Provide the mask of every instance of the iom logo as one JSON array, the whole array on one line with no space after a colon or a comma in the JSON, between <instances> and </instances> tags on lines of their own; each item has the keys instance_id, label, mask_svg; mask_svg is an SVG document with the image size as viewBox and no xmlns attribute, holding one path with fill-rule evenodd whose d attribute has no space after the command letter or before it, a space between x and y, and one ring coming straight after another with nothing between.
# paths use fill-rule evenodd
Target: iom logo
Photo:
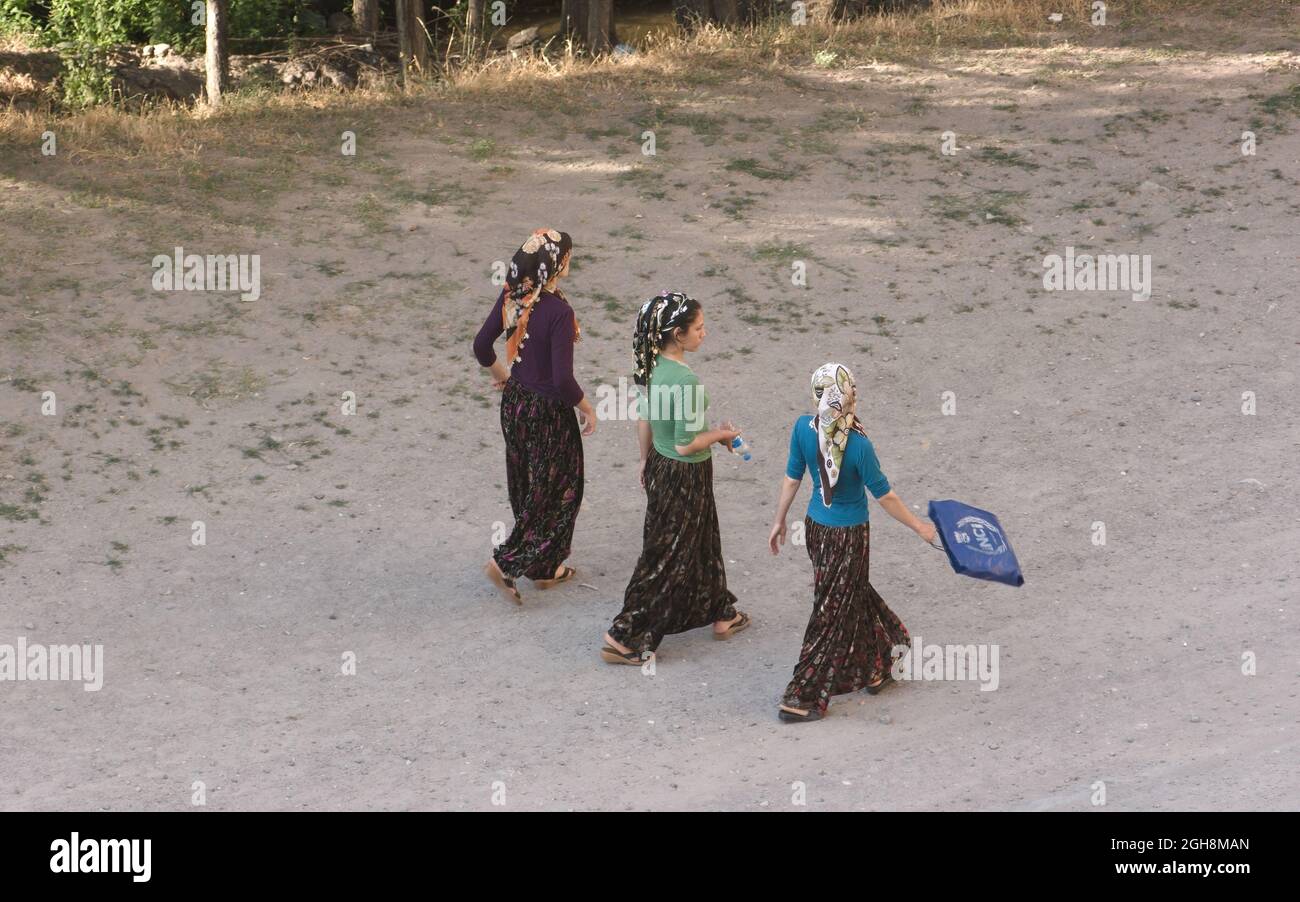
<instances>
[{"instance_id":1,"label":"iom logo","mask_svg":"<svg viewBox=\"0 0 1300 902\"><path fill-rule=\"evenodd\" d=\"M1007 549L1005 541L999 529L988 521L976 516L967 516L960 519L954 528L953 537L956 543L992 556L1004 553Z\"/></svg>"}]
</instances>

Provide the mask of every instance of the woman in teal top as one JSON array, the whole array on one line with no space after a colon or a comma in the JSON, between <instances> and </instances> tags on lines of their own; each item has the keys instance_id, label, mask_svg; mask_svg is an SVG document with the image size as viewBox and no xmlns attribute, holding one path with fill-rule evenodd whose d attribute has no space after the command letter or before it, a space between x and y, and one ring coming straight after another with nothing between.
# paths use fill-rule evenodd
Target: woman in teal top
<instances>
[{"instance_id":1,"label":"woman in teal top","mask_svg":"<svg viewBox=\"0 0 1300 902\"><path fill-rule=\"evenodd\" d=\"M641 483L647 494L643 549L625 593L624 606L604 637L601 657L609 663L638 665L656 649L664 636L712 625L714 639L726 639L748 626L751 618L734 608L736 599L727 587L712 480L711 446L716 442L729 449L738 432L727 422L717 429L706 429L707 393L685 360L685 353L697 351L706 335L703 313L697 300L672 291L645 302L639 314L633 343L636 361L635 382L644 388L637 407Z\"/></svg>"},{"instance_id":2,"label":"woman in teal top","mask_svg":"<svg viewBox=\"0 0 1300 902\"><path fill-rule=\"evenodd\" d=\"M812 385L817 414L798 418L791 433L789 461L769 539L770 552L777 554L787 535L786 518L806 469L812 473L813 493L804 523L806 546L814 567L814 604L798 660L778 713L783 721L798 722L820 719L825 714L831 696L863 689L874 695L889 681L893 647L910 644L910 634L869 583L869 517L865 492L869 491L890 515L932 543L936 528L917 519L890 487L871 444L855 414L856 386L849 369L831 362L813 373Z\"/></svg>"}]
</instances>

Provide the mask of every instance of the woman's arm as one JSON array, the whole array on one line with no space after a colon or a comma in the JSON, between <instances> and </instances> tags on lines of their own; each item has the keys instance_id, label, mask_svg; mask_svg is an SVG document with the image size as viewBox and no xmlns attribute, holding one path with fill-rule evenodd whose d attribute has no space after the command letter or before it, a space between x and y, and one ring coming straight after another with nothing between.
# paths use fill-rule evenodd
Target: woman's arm
<instances>
[{"instance_id":1,"label":"woman's arm","mask_svg":"<svg viewBox=\"0 0 1300 902\"><path fill-rule=\"evenodd\" d=\"M794 479L786 475L783 481L778 501L778 505L769 537L769 549L774 556L779 553L778 540L780 545L784 545L787 531L786 519L789 509L801 486L801 479Z\"/></svg>"},{"instance_id":2,"label":"woman's arm","mask_svg":"<svg viewBox=\"0 0 1300 902\"><path fill-rule=\"evenodd\" d=\"M498 362L493 349L493 343L505 331L502 319L502 306L505 292L504 288L475 338L473 344L473 349L476 359L483 368L491 368L495 376L499 370L494 364Z\"/></svg>"},{"instance_id":3,"label":"woman's arm","mask_svg":"<svg viewBox=\"0 0 1300 902\"><path fill-rule=\"evenodd\" d=\"M703 431L697 434L693 440L687 445L674 445L676 452L683 456L688 456L708 448L712 443L717 442L729 446L732 440L740 435L740 431L729 428L729 424L723 424L724 428Z\"/></svg>"},{"instance_id":4,"label":"woman's arm","mask_svg":"<svg viewBox=\"0 0 1300 902\"><path fill-rule=\"evenodd\" d=\"M650 451L653 445L653 434L651 424L646 419L639 419L637 423L637 429L640 454L638 472L640 484L644 489L645 483L644 471Z\"/></svg>"},{"instance_id":5,"label":"woman's arm","mask_svg":"<svg viewBox=\"0 0 1300 902\"><path fill-rule=\"evenodd\" d=\"M595 432L597 420L594 409L573 375L573 359L575 323L574 313L570 308L556 321L551 333L551 351L552 379L564 401L577 408L583 435L588 436Z\"/></svg>"},{"instance_id":6,"label":"woman's arm","mask_svg":"<svg viewBox=\"0 0 1300 902\"><path fill-rule=\"evenodd\" d=\"M888 493L877 499L883 509L896 520L914 531L928 543L933 543L938 533L933 525L922 521L915 516L911 512L891 488Z\"/></svg>"}]
</instances>

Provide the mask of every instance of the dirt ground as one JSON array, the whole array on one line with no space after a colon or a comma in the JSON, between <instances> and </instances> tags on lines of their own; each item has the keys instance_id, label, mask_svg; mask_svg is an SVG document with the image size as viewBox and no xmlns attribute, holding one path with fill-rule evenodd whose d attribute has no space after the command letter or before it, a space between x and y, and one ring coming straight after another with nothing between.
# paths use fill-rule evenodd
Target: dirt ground
<instances>
[{"instance_id":1,"label":"dirt ground","mask_svg":"<svg viewBox=\"0 0 1300 902\"><path fill-rule=\"evenodd\" d=\"M54 682L0 683L0 809L188 809L200 780L210 809L493 809L494 788L507 809L792 809L793 783L805 784L808 810L1092 810L1097 780L1111 809L1295 809L1300 801L1297 590L1300 312L1296 305L1300 169L1300 32L1290 27L1246 37L1232 50L1168 45L942 52L911 62L679 78L671 89L597 80L580 100L550 97L545 83L510 103L414 99L397 112L339 107L252 120L215 155L185 143L168 159L64 139L56 156L7 143L0 166L0 643L103 643L104 689ZM566 288L584 325L576 375L589 394L630 374L633 311L660 288L684 289L704 303L711 333L693 364L712 394L711 419L735 418L755 444L756 460L716 459L716 488L729 581L755 626L725 645L700 632L666 639L653 675L600 663L596 652L637 558L643 514L633 423L607 420L585 444L587 483L572 556L582 583L504 603L481 578L496 522L510 523L496 399L469 346L495 295L490 272L539 224L572 232L578 261ZM894 488L910 506L953 497L998 513L1026 571L1023 589L967 580L873 504L872 582L913 633L930 643L997 644L1001 685L920 681L836 700L824 722L790 727L775 718L811 606L811 566L801 547L772 558L764 548L792 421L806 410L809 372L830 359L855 369L865 425ZM262 295L153 291L151 259L180 245L188 252L261 254ZM1154 291L1045 292L1043 258L1066 250L1152 255ZM338 152L343 130L357 132L357 157ZM790 285L792 262L807 262L808 287ZM657 155L640 154L644 129L656 131ZM190 545L194 520L206 523L207 545ZM946 130L957 133L957 155L938 152ZM56 392L58 414L40 415L45 390ZM1241 154L1242 131L1257 133L1256 154ZM357 415L340 413L346 391L356 392Z\"/></svg>"}]
</instances>

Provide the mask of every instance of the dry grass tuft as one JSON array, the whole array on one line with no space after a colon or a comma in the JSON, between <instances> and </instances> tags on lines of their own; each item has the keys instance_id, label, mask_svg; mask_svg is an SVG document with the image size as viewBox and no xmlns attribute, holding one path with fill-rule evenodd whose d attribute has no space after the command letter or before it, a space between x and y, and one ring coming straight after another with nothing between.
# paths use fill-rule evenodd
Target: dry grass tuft
<instances>
[{"instance_id":1,"label":"dry grass tuft","mask_svg":"<svg viewBox=\"0 0 1300 902\"><path fill-rule=\"evenodd\" d=\"M966 48L1038 47L1055 45L1141 46L1144 28L1153 47L1184 25L1208 34L1244 15L1286 26L1300 21L1300 7L1291 0L1113 0L1108 4L1106 29L1090 26L1091 0L937 0L930 8L911 12L866 16L852 21L796 27L781 19L731 31L709 26L689 35L670 30L646 37L633 57L592 59L552 44L546 53L517 58L502 55L440 70L403 88L391 81L371 80L352 91L320 89L290 93L265 89L234 93L219 113L164 102L133 112L104 107L58 116L61 146L96 148L96 157L127 159L140 155L192 158L203 145L224 144L231 129L238 129L243 141L274 140L274 135L319 118L321 113L367 115L433 100L472 102L488 106L518 101L520 94L559 113L581 115L594 91L644 96L685 85L725 85L737 80L807 66L826 68L921 60L936 53ZM0 108L0 147L32 148L56 114L52 109L28 110ZM1048 13L1062 13L1061 23L1049 23Z\"/></svg>"}]
</instances>

